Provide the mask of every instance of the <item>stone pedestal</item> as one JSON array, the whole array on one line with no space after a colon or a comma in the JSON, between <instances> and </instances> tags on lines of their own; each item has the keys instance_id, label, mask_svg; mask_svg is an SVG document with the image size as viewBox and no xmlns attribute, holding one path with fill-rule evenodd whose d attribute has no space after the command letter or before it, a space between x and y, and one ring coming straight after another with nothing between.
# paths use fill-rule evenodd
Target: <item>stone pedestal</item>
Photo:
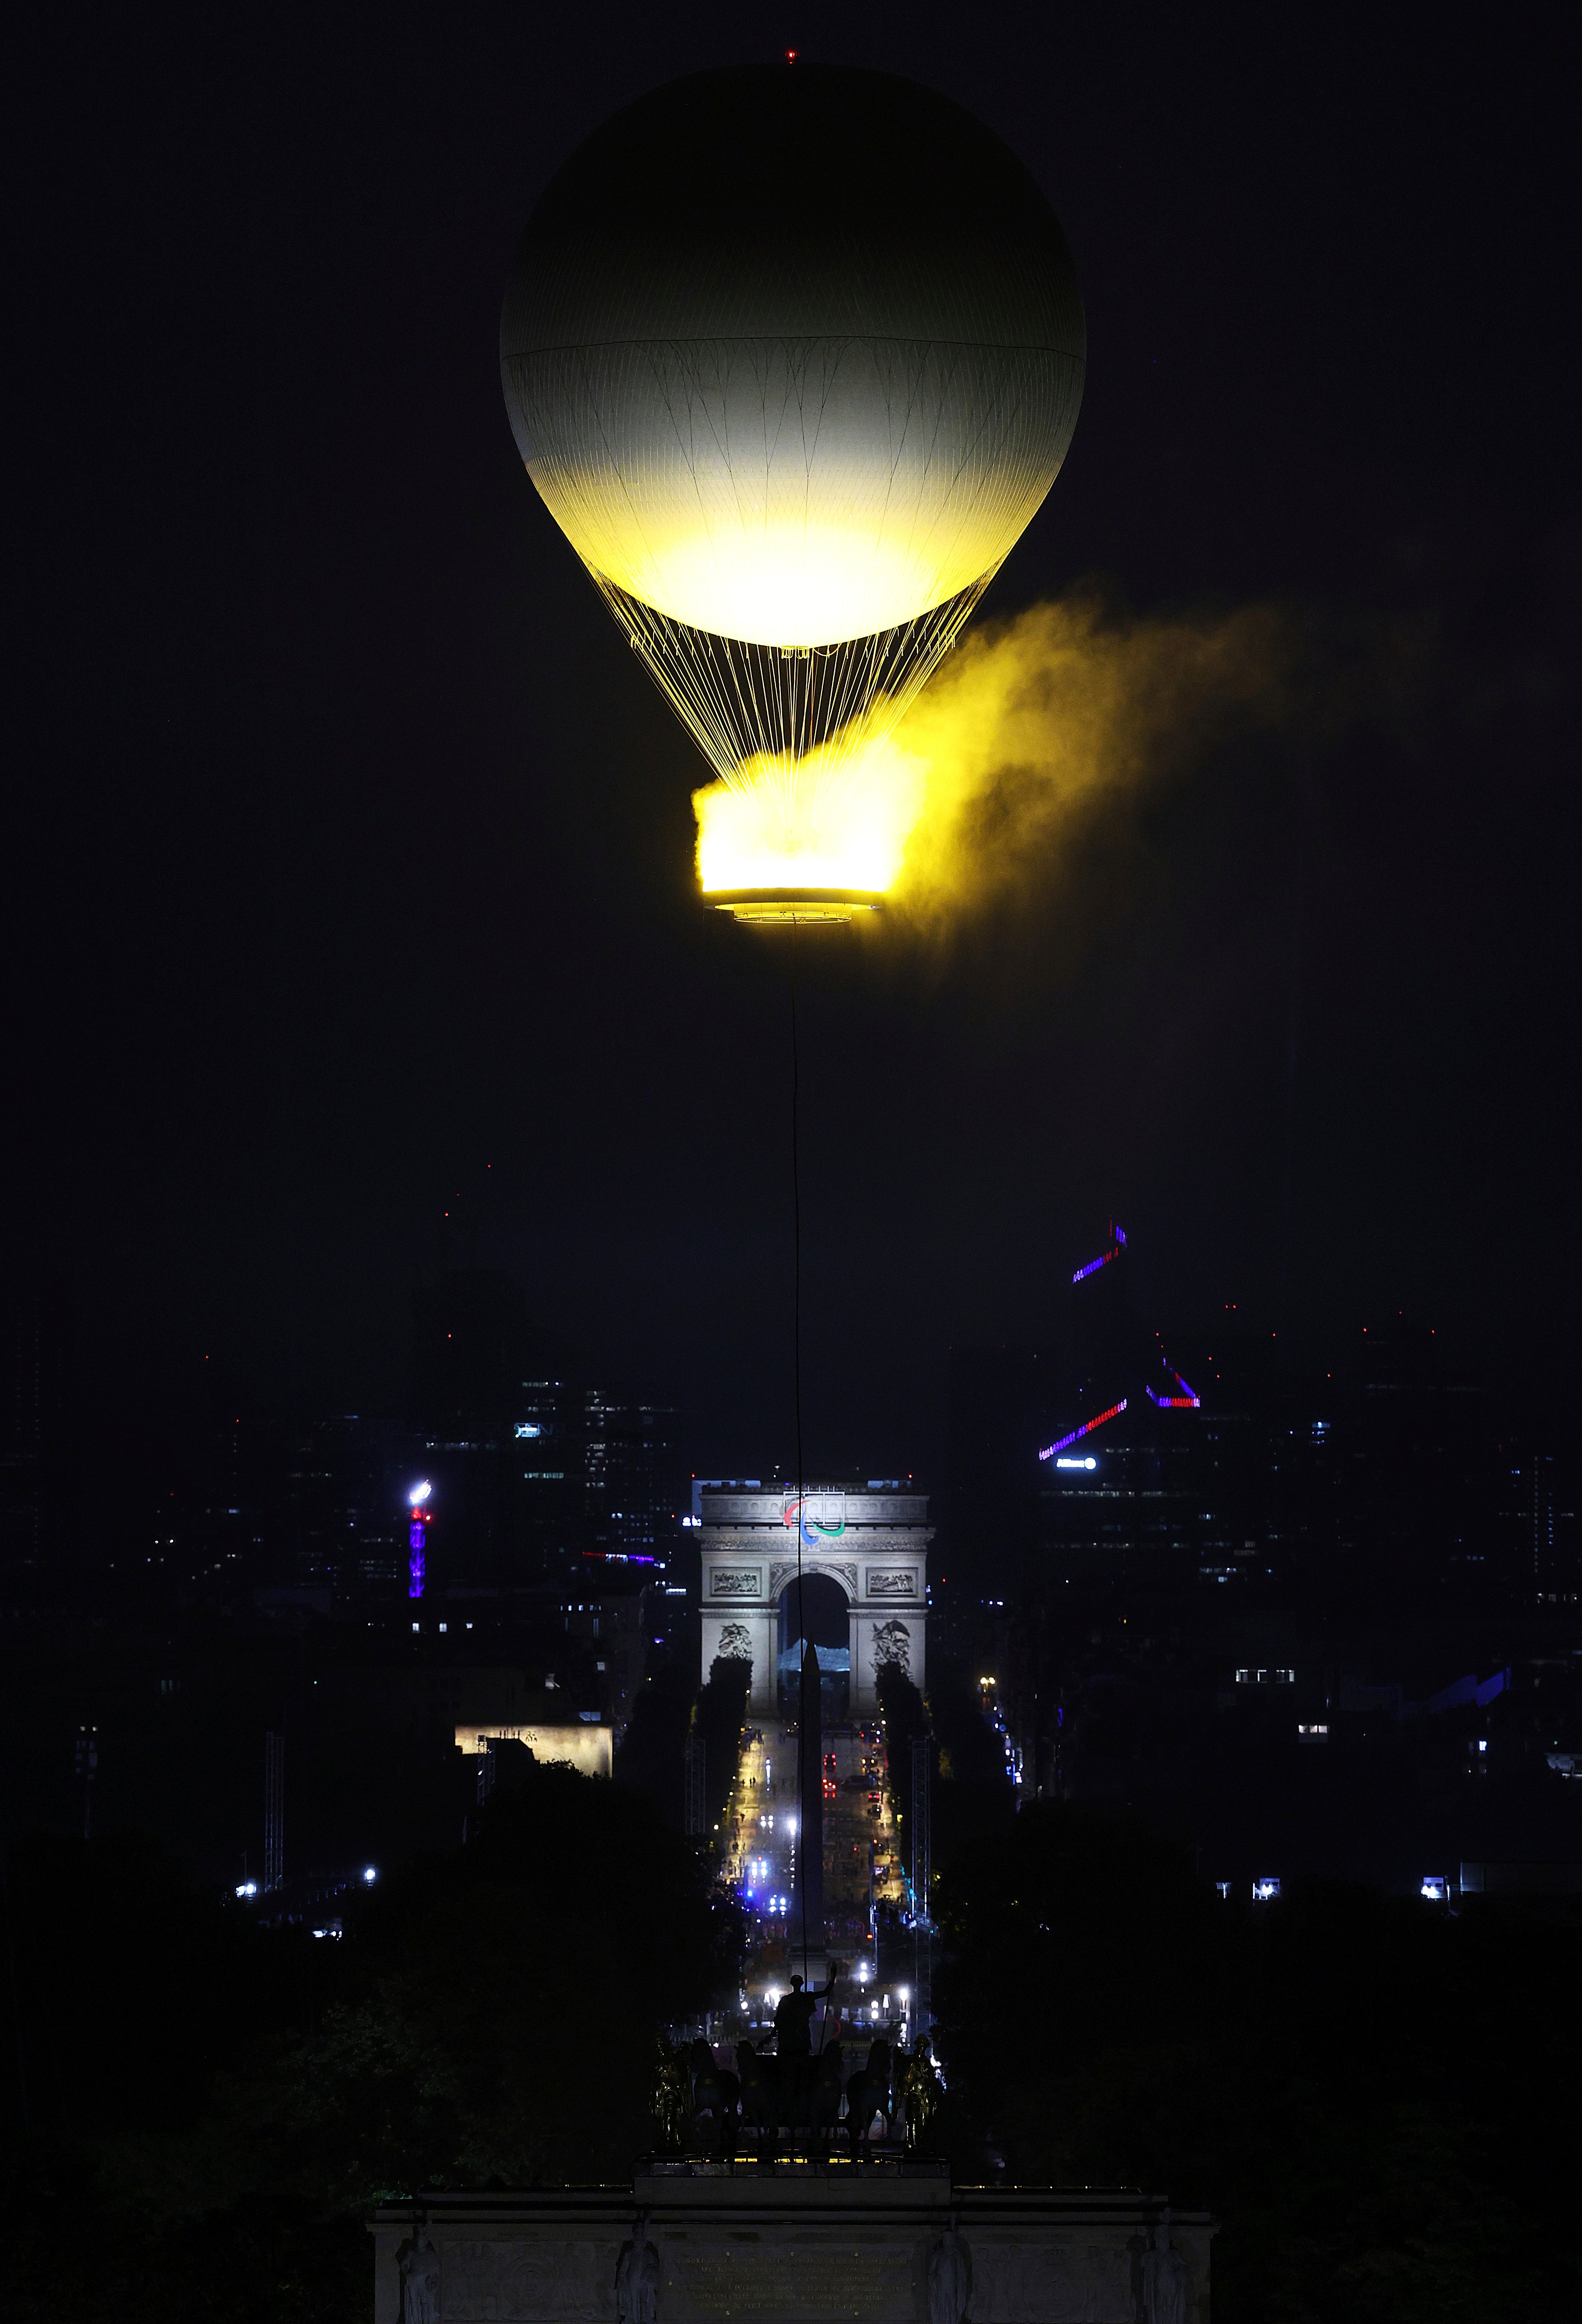
<instances>
[{"instance_id":1,"label":"stone pedestal","mask_svg":"<svg viewBox=\"0 0 1582 2324\"><path fill-rule=\"evenodd\" d=\"M1208 2324L1210 2218L1198 2212L1170 2217L1161 2200L1127 2190L953 2188L945 2164L884 2163L870 2164L651 2164L626 2188L425 2196L421 2206L439 2258L440 2324L618 2324L616 2268L640 2214L658 2261L652 2324L963 2324L959 2314L941 2318L940 2240L952 2227L965 2245L970 2282L968 2324ZM411 2324L402 2317L400 2257L413 2234L414 2209L382 2209L375 2222L375 2324ZM1182 2265L1147 2264L1163 2217Z\"/></svg>"}]
</instances>

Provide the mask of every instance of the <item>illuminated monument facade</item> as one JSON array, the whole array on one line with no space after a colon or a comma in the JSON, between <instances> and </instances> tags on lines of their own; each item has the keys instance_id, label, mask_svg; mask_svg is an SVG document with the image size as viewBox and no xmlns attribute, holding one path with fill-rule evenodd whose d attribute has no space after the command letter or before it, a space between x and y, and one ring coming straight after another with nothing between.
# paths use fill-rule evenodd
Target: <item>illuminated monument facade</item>
<instances>
[{"instance_id":1,"label":"illuminated monument facade","mask_svg":"<svg viewBox=\"0 0 1582 2324\"><path fill-rule=\"evenodd\" d=\"M872 1482L868 1486L810 1484L800 1499L793 1486L701 1491L701 1672L705 1680L717 1656L751 1660L750 1711L770 1718L777 1711L779 1674L795 1656L786 1634L796 1637L794 1609L799 1561L810 1603L819 1592L830 1600L829 1583L846 1602L846 1648L818 1646L820 1667L849 1671L848 1713L855 1720L877 1711L877 1676L885 1665L895 1665L921 1689L926 1683L927 1549L933 1532L927 1521L927 1497L899 1482Z\"/></svg>"}]
</instances>

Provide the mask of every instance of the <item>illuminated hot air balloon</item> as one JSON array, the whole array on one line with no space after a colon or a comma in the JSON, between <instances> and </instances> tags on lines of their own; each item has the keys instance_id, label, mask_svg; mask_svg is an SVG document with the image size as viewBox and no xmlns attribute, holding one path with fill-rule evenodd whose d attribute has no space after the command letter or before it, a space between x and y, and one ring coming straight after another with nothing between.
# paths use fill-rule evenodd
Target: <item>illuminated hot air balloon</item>
<instances>
[{"instance_id":1,"label":"illuminated hot air balloon","mask_svg":"<svg viewBox=\"0 0 1582 2324\"><path fill-rule=\"evenodd\" d=\"M621 112L590 138L552 180L524 231L503 309L500 359L507 410L528 473L622 627L721 779L769 804L768 877L709 895L744 917L845 917L886 882L819 850L820 816L858 759L887 733L953 642L989 581L1049 491L1071 440L1084 376L1084 316L1069 249L1047 199L1000 139L943 96L884 74L797 63L711 71L663 88Z\"/></svg>"}]
</instances>

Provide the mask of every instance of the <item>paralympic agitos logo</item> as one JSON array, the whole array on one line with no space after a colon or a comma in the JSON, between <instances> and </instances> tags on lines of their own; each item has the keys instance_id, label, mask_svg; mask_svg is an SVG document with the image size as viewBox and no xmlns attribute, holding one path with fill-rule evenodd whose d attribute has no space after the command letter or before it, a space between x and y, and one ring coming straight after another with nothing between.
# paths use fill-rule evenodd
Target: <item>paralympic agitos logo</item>
<instances>
[{"instance_id":1,"label":"paralympic agitos logo","mask_svg":"<svg viewBox=\"0 0 1582 2324\"><path fill-rule=\"evenodd\" d=\"M817 1548L845 1535L846 1524L842 1496L791 1497L783 1503L782 1520L787 1529L800 1528L801 1541L807 1547ZM839 1511L835 1522L812 1514L815 1508L832 1513Z\"/></svg>"}]
</instances>

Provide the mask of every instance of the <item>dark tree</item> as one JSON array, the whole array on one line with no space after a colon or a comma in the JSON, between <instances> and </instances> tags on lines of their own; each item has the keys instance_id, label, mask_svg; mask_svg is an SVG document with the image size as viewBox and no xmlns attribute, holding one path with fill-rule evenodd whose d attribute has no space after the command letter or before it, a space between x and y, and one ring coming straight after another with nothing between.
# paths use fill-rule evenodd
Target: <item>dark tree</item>
<instances>
[{"instance_id":1,"label":"dark tree","mask_svg":"<svg viewBox=\"0 0 1582 2324\"><path fill-rule=\"evenodd\" d=\"M1005 1833L965 1850L939 1882L947 1959L934 1983L958 2163L975 2175L986 2151L1018 2181L1136 2184L1216 2211L1215 2302L1223 2324L1269 2317L1302 2324L1391 2324L1456 2315L1559 2319L1575 2315L1582 2282L1570 2222L1579 2153L1573 2091L1582 2060L1574 2001L1582 1943L1574 1927L1470 1910L1455 1918L1422 1903L1334 1885L1297 1887L1274 1905L1238 1907L1219 1897L1173 1845L1142 1826L1049 1803L1025 1810Z\"/></svg>"}]
</instances>

